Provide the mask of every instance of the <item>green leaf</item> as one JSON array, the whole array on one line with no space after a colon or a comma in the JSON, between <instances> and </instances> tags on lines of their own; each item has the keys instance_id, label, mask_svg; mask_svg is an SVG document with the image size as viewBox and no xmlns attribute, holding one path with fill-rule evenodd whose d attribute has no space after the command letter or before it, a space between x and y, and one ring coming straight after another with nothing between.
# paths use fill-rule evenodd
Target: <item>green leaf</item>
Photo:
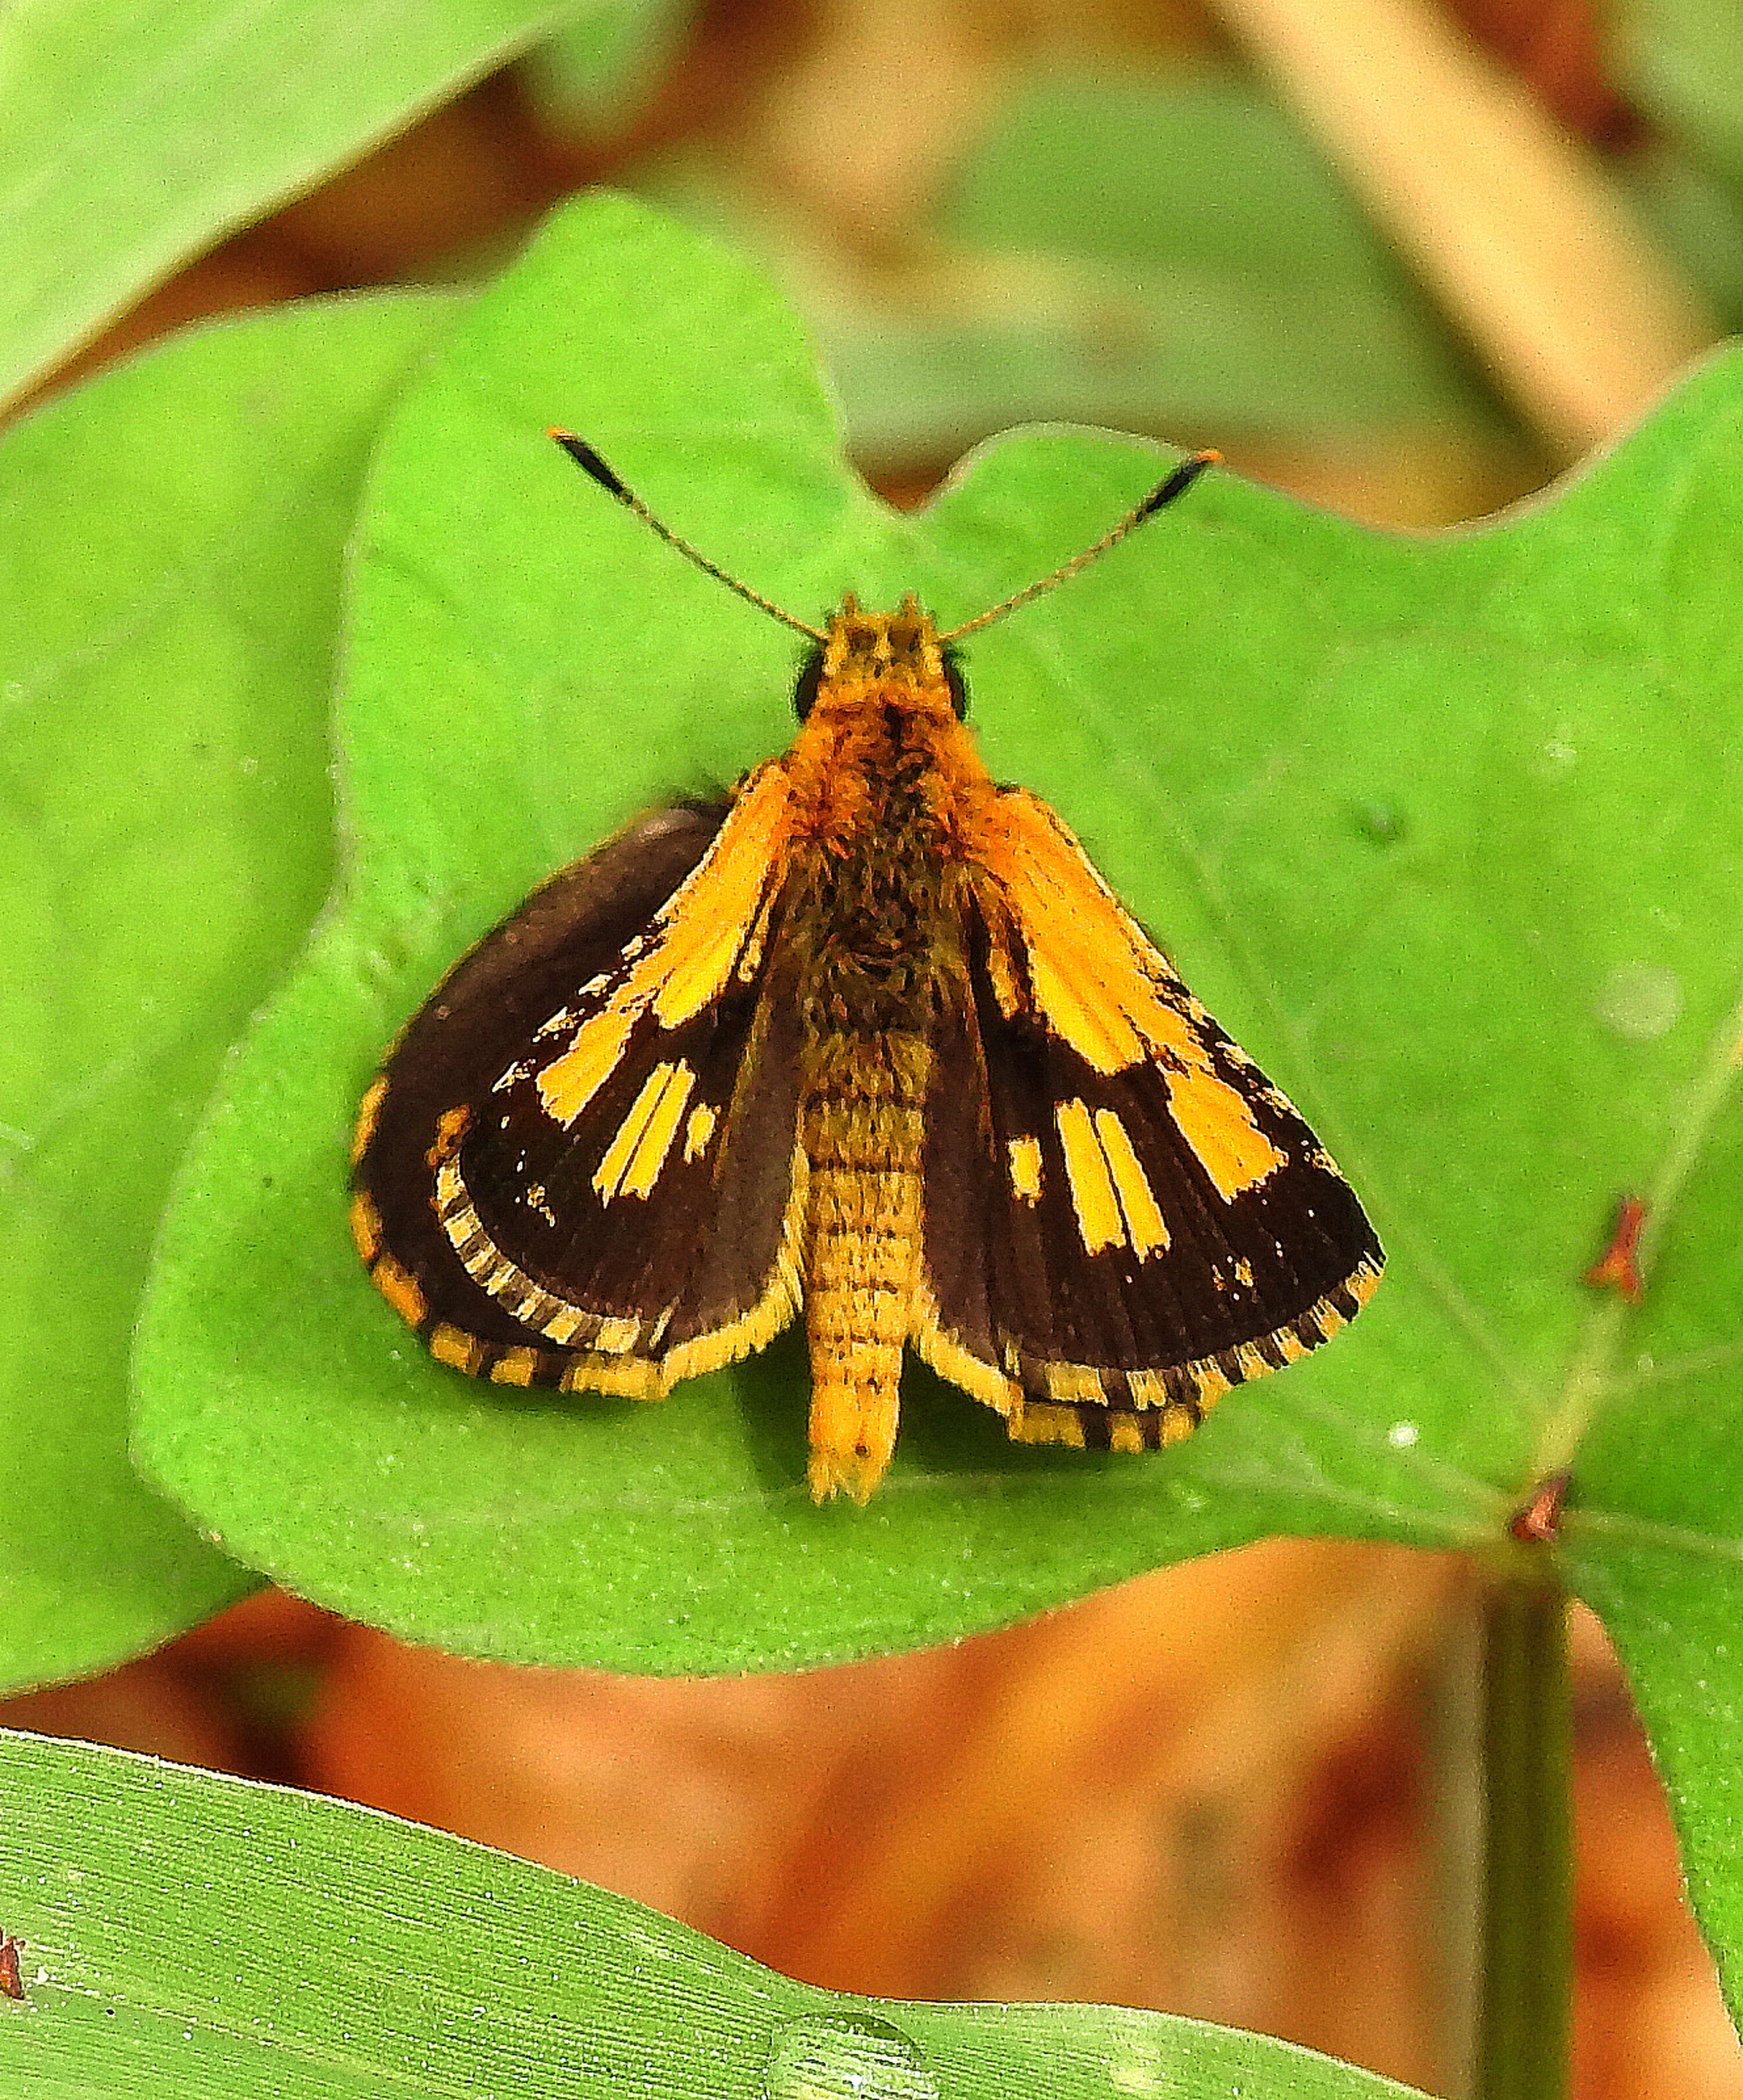
<instances>
[{"instance_id":1,"label":"green leaf","mask_svg":"<svg viewBox=\"0 0 1743 2100\"><path fill-rule=\"evenodd\" d=\"M156 1477L245 1557L311 1596L421 1640L508 1658L681 1672L807 1664L963 1635L1171 1560L1279 1531L1485 1547L1544 1464L1575 1463L1582 1582L1608 1523L1646 1515L1666 1472L1704 1509L1689 1582L1729 1569L1740 1498L1729 1374L1743 1330L1732 1242L1740 1139L1725 1075L1739 1026L1738 824L1743 763L1726 668L1740 654L1730 559L1743 483L1740 367L1717 364L1591 475L1484 532L1423 542L1367 533L1224 476L1208 479L1144 537L974 644L975 715L994 770L1048 793L1174 951L1189 982L1308 1110L1368 1199L1393 1255L1389 1278L1354 1329L1305 1363L1231 1396L1189 1445L1147 1460L1010 1448L988 1412L916 1373L894 1470L869 1511L811 1507L803 1492L803 1354L792 1340L655 1405L505 1393L435 1368L352 1269L339 1167L356 1101L384 1044L454 956L546 871L669 789L727 777L783 741L790 642L606 503L537 434L554 417L579 426L683 532L781 602L814 616L849 585L876 602L913 586L949 620L973 613L1091 539L1157 477L1153 452L1088 433L1024 433L987 450L919 518L882 513L832 457L827 418L792 322L740 266L630 205L598 200L562 217L461 329L394 426L374 490L345 717L352 877L309 963L238 1062L170 1224L142 1343L140 1446ZM1672 1262L1639 1313L1582 1286L1616 1190L1655 1193ZM1640 1410L1700 1434L1700 1468L1643 1458Z\"/></svg>"},{"instance_id":2,"label":"green leaf","mask_svg":"<svg viewBox=\"0 0 1743 2100\"><path fill-rule=\"evenodd\" d=\"M0 132L0 399L48 368L104 321L192 254L378 143L555 26L586 12L639 11L625 0L395 0L365 8L337 0L16 0L0 13L0 69L7 120Z\"/></svg>"},{"instance_id":3,"label":"green leaf","mask_svg":"<svg viewBox=\"0 0 1743 2100\"><path fill-rule=\"evenodd\" d=\"M1616 175L1627 201L1656 242L1699 289L1734 332L1743 320L1743 183L1730 183L1668 141L1659 141L1630 156Z\"/></svg>"},{"instance_id":4,"label":"green leaf","mask_svg":"<svg viewBox=\"0 0 1743 2100\"><path fill-rule=\"evenodd\" d=\"M199 331L117 369L15 426L0 444L0 783L11 849L0 858L0 1407L7 1454L0 1472L0 1683L12 1686L95 1669L179 1631L253 1586L255 1577L210 1550L130 1471L126 1454L124 1365L148 1250L174 1167L229 1042L298 948L332 876L328 709L340 567L367 449L384 407L450 302L402 296L308 307Z\"/></svg>"},{"instance_id":5,"label":"green leaf","mask_svg":"<svg viewBox=\"0 0 1743 2100\"><path fill-rule=\"evenodd\" d=\"M1242 2089L1291 2100L1379 2100L1407 2089L1275 2040L1166 2015L1097 2006L927 2005L839 1996L791 1981L633 1902L484 1848L346 1805L106 1750L0 1734L0 1873L7 1928L21 1939L24 2003L0 2005L0 2089L38 2100L346 2100L417 2094L708 2096L715 2100L1006 2100L1019 2092L1083 2100L1165 2093L1173 2100L1220 2100Z\"/></svg>"}]
</instances>

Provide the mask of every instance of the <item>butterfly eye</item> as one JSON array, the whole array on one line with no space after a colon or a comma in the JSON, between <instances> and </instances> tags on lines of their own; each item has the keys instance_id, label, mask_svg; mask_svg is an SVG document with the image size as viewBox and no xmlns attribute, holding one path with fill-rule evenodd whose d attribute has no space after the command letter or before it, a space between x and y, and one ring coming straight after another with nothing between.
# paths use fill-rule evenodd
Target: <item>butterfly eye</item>
<instances>
[{"instance_id":1,"label":"butterfly eye","mask_svg":"<svg viewBox=\"0 0 1743 2100\"><path fill-rule=\"evenodd\" d=\"M798 719L802 722L806 719L816 699L823 679L824 653L820 644L810 651L803 661L794 691L794 707Z\"/></svg>"},{"instance_id":2,"label":"butterfly eye","mask_svg":"<svg viewBox=\"0 0 1743 2100\"><path fill-rule=\"evenodd\" d=\"M958 720L964 719L968 710L968 690L965 678L960 661L953 651L947 649L943 654L943 673L947 686L951 696L955 713Z\"/></svg>"}]
</instances>

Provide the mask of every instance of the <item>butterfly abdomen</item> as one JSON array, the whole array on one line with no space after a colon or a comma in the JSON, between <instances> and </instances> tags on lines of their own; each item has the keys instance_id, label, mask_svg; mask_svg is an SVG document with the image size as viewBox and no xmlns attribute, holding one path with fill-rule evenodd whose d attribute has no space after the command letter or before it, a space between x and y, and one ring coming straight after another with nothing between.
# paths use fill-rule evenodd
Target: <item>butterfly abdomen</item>
<instances>
[{"instance_id":1,"label":"butterfly abdomen","mask_svg":"<svg viewBox=\"0 0 1743 2100\"><path fill-rule=\"evenodd\" d=\"M909 1335L921 1255L924 1111L933 1053L923 1039L903 1035L854 1042L851 1059L841 1056L841 1043L824 1038L810 1045L801 1144L808 1166L803 1259L805 1318L812 1374L810 1485L819 1498L841 1490L863 1502L888 1465L896 1433L903 1351Z\"/></svg>"}]
</instances>

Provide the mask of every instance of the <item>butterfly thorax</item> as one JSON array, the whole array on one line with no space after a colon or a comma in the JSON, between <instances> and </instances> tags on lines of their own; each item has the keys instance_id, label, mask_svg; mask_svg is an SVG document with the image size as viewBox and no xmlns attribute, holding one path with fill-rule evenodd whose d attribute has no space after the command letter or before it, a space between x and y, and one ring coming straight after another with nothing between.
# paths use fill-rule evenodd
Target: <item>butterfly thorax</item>
<instances>
[{"instance_id":1,"label":"butterfly thorax","mask_svg":"<svg viewBox=\"0 0 1743 2100\"><path fill-rule=\"evenodd\" d=\"M928 1035L944 982L960 975L960 885L964 878L961 840L970 804L995 792L963 725L934 623L909 598L895 614L863 615L851 597L831 623L814 695L801 732L783 763L791 792L792 860L787 902L801 977L799 995L814 1035L844 1034L871 1042L898 1030Z\"/></svg>"}]
</instances>

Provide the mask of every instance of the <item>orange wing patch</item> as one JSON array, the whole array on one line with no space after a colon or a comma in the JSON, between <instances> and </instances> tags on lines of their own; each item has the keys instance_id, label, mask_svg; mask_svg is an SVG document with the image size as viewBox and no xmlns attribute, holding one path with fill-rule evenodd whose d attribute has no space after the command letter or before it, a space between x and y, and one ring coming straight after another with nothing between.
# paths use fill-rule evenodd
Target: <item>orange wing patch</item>
<instances>
[{"instance_id":1,"label":"orange wing patch","mask_svg":"<svg viewBox=\"0 0 1743 2100\"><path fill-rule=\"evenodd\" d=\"M624 968L614 986L608 973L599 986L606 1003L582 1021L569 1046L538 1073L538 1093L547 1114L567 1127L576 1123L618 1065L638 1017L650 1010L663 1030L678 1030L717 999L734 976L748 983L760 968L766 922L782 858L770 846L785 840L790 818L791 791L781 765L770 761L751 775L702 862L655 916L655 938L634 940L623 951Z\"/></svg>"},{"instance_id":2,"label":"orange wing patch","mask_svg":"<svg viewBox=\"0 0 1743 2100\"><path fill-rule=\"evenodd\" d=\"M988 972L1007 1017L1017 1010L1022 955L1035 1007L1049 1028L1096 1072L1107 1075L1139 1063L1158 1061L1169 1074L1172 1114L1217 1190L1228 1201L1255 1187L1285 1164L1285 1156L1260 1128L1242 1094L1215 1072L1201 1026L1208 1017L1094 869L1070 829L1037 797L1013 788L983 801L966 849L994 880L977 888L995 946Z\"/></svg>"}]
</instances>

